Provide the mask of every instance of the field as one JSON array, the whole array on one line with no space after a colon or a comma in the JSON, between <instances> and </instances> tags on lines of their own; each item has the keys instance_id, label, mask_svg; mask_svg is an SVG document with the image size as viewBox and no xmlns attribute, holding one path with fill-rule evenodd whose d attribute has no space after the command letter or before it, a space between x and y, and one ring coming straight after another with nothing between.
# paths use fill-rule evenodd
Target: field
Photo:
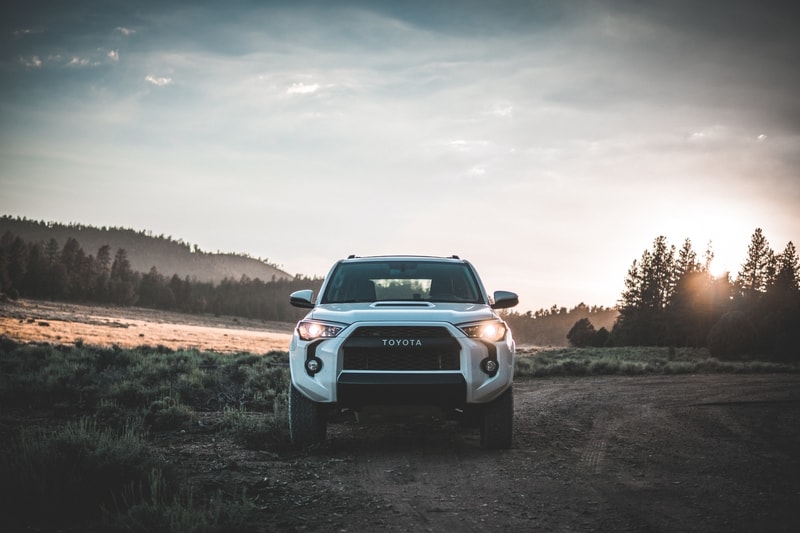
<instances>
[{"instance_id":1,"label":"field","mask_svg":"<svg viewBox=\"0 0 800 533\"><path fill-rule=\"evenodd\" d=\"M515 383L515 441L511 450L487 453L479 448L477 432L430 411L388 412L342 413L329 428L329 443L309 450L293 450L285 444L285 344L291 325L249 323L222 317L188 317L147 312L23 302L2 304L2 332L6 337L2 351L3 404L0 410L0 441L3 445L2 506L1 511L19 531L686 531L795 531L800 523L800 374L767 365L714 365L703 354L624 352L620 363L593 351L525 349L520 357L520 376ZM98 495L106 511L77 516L58 502L74 492L83 473L45 459L86 436L105 445L92 447L92 453L120 449L120 461L144 476L123 489L112 505ZM65 346L25 345L20 341L45 341ZM37 485L36 476L49 477L48 483Z\"/></svg>"},{"instance_id":2,"label":"field","mask_svg":"<svg viewBox=\"0 0 800 533\"><path fill-rule=\"evenodd\" d=\"M89 306L61 303L22 300L17 302L0 302L0 333L11 339L26 342L32 341L71 345L77 342L89 345L106 346L116 345L127 349L143 345L167 347L173 349L198 349L223 353L242 352L260 354L276 350L287 350L293 324L268 322L228 317L216 317L209 315L189 315L144 309L107 306Z\"/></svg>"}]
</instances>

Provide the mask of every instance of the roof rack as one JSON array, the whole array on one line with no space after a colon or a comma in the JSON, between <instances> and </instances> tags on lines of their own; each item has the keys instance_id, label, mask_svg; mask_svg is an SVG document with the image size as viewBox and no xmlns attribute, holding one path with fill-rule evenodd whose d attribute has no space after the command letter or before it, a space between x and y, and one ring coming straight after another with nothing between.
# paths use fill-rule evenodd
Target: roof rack
<instances>
[{"instance_id":1,"label":"roof rack","mask_svg":"<svg viewBox=\"0 0 800 533\"><path fill-rule=\"evenodd\" d=\"M437 256L415 255L405 255L393 254L385 255L363 256L359 256L355 254L349 254L346 259L367 258L373 258L377 259L384 258L389 258L393 257L398 258L429 258L433 259L440 258L448 259L461 260L460 256L455 254L448 256Z\"/></svg>"}]
</instances>

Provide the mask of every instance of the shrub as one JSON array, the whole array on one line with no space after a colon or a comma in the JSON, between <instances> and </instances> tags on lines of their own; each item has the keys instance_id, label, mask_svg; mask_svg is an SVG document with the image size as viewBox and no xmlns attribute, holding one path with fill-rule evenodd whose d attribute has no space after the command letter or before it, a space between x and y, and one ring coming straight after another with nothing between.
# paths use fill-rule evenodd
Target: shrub
<instances>
[{"instance_id":1,"label":"shrub","mask_svg":"<svg viewBox=\"0 0 800 533\"><path fill-rule=\"evenodd\" d=\"M151 451L141 434L129 429L118 433L97 427L96 423L88 419L82 419L53 430L23 428L16 437L2 466L0 498L9 505L9 516L3 518L15 526L29 524L44 527L99 517L101 508L117 506L134 492L144 496L150 474L157 469L166 480L166 464Z\"/></svg>"},{"instance_id":2,"label":"shrub","mask_svg":"<svg viewBox=\"0 0 800 533\"><path fill-rule=\"evenodd\" d=\"M226 408L223 413L223 425L232 437L234 441L247 449L256 450L284 448L288 446L290 441L288 433L288 413L287 396L284 392L282 397L276 398L274 404L275 414L271 415L255 412L250 412L244 409Z\"/></svg>"},{"instance_id":3,"label":"shrub","mask_svg":"<svg viewBox=\"0 0 800 533\"><path fill-rule=\"evenodd\" d=\"M144 422L150 429L158 431L165 430L173 430L190 425L195 419L195 415L193 410L187 406L180 403L170 397L166 397L150 404L144 417Z\"/></svg>"},{"instance_id":4,"label":"shrub","mask_svg":"<svg viewBox=\"0 0 800 533\"><path fill-rule=\"evenodd\" d=\"M171 494L160 471L154 470L149 478L149 496L127 507L123 513L107 513L104 520L108 530L129 533L150 533L154 532L169 533L201 532L210 533L226 533L232 531L239 533L257 532L261 530L254 516L259 510L243 491L241 497L231 499L219 491L208 504L197 504L191 491L183 491L178 495Z\"/></svg>"}]
</instances>

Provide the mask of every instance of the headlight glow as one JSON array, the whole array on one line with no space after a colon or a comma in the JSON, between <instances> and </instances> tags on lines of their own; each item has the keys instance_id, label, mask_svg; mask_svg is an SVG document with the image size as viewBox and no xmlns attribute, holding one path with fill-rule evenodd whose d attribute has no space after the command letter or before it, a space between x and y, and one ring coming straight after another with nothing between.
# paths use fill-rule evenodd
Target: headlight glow
<instances>
[{"instance_id":1,"label":"headlight glow","mask_svg":"<svg viewBox=\"0 0 800 533\"><path fill-rule=\"evenodd\" d=\"M298 323L297 328L298 335L302 340L307 341L322 338L334 338L343 328L344 326L311 320L304 320Z\"/></svg>"},{"instance_id":2,"label":"headlight glow","mask_svg":"<svg viewBox=\"0 0 800 533\"><path fill-rule=\"evenodd\" d=\"M499 320L493 320L482 323L467 325L460 328L468 337L481 339L493 342L499 341L505 337L507 329L505 323Z\"/></svg>"}]
</instances>

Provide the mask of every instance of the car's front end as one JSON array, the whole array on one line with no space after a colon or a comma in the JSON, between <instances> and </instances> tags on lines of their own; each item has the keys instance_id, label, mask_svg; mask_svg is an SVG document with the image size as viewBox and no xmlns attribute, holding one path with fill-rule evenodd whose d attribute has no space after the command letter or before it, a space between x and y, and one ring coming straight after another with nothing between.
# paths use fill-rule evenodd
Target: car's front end
<instances>
[{"instance_id":1,"label":"car's front end","mask_svg":"<svg viewBox=\"0 0 800 533\"><path fill-rule=\"evenodd\" d=\"M292 294L293 305L310 308L308 315L298 323L290 345L290 364L295 412L312 412L309 419L303 414L290 419L295 441L315 441L325 431L315 425L324 423L326 405L355 408L378 404L428 404L450 409L464 409L496 403L501 396L510 394L514 368L514 342L510 330L493 309L517 304L514 293L496 292L494 301L490 300L471 264L461 259L393 256L373 258L352 258L338 262L327 277L316 300L308 290Z\"/></svg>"}]
</instances>

